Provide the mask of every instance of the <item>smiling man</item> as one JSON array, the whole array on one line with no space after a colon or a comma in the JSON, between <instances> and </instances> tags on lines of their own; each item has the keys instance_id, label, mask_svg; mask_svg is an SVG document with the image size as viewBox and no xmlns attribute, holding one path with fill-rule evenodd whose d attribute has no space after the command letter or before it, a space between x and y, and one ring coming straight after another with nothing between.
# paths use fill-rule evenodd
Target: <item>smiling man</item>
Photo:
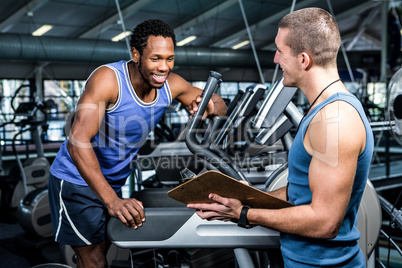
<instances>
[{"instance_id":1,"label":"smiling man","mask_svg":"<svg viewBox=\"0 0 402 268\"><path fill-rule=\"evenodd\" d=\"M90 76L77 106L68 141L63 143L52 165L49 181L49 197L53 228L56 241L62 244L71 245L77 256L77 267L107 267L106 254L107 250L106 235L106 225L110 216L117 218L129 227L137 228L145 224L145 216L142 201L131 198L121 199L121 188L134 167L137 153L172 101L176 99L188 108L191 114L197 111L202 90L194 87L178 75L171 73L174 63L175 35L170 26L159 20L147 20L137 26L133 31L130 42L132 59L104 65L95 70ZM214 94L209 102L206 115L225 115L226 106L221 98Z\"/></svg>"},{"instance_id":2,"label":"smiling man","mask_svg":"<svg viewBox=\"0 0 402 268\"><path fill-rule=\"evenodd\" d=\"M212 193L208 197L215 202L211 204L189 204L188 207L197 209L197 214L204 219L213 220L236 221L240 227L248 227L252 225L259 225L278 230L281 234L281 248L285 267L365 267L365 259L357 241L361 237L357 227L358 209L366 183L374 146L372 130L359 100L349 92L339 78L336 60L341 41L339 31L334 18L325 10L317 8L307 8L290 13L281 19L275 42L277 49L274 60L283 70L283 85L291 87L298 87L306 96L311 105L301 122L288 155L289 166L288 185L271 193L277 197L292 202L295 206L278 210L249 208L236 199L225 198Z\"/></svg>"}]
</instances>

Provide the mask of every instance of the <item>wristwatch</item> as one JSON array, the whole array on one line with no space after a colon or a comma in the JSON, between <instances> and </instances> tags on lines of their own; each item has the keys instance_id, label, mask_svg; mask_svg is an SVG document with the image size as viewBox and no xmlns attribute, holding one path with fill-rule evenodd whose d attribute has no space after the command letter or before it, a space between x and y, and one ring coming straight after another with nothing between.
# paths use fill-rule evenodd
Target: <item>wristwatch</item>
<instances>
[{"instance_id":1,"label":"wristwatch","mask_svg":"<svg viewBox=\"0 0 402 268\"><path fill-rule=\"evenodd\" d=\"M237 224L240 227L249 229L253 227L255 226L251 225L247 219L247 213L250 208L250 206L246 205L244 205L241 211L239 220Z\"/></svg>"}]
</instances>

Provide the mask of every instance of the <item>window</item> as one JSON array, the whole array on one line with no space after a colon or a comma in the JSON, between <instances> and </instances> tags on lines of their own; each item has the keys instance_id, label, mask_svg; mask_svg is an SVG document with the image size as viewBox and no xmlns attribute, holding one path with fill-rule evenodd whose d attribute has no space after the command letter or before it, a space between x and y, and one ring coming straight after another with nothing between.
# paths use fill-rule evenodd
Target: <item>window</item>
<instances>
[{"instance_id":1,"label":"window","mask_svg":"<svg viewBox=\"0 0 402 268\"><path fill-rule=\"evenodd\" d=\"M0 107L1 111L0 120L0 135L1 145L5 145L10 144L12 139L19 129L15 124L11 123L21 121L22 117L14 112L18 109L19 105L25 102L29 102L31 98L32 99L30 91L30 85L29 81L25 80L9 80L5 79L0 81ZM29 139L31 133L24 133L23 137Z\"/></svg>"},{"instance_id":2,"label":"window","mask_svg":"<svg viewBox=\"0 0 402 268\"><path fill-rule=\"evenodd\" d=\"M382 82L372 82L367 84L367 91L368 97L366 101L362 103L365 104L370 114L370 118L374 121L379 121L384 120L384 110L387 106L387 88L386 83Z\"/></svg>"},{"instance_id":3,"label":"window","mask_svg":"<svg viewBox=\"0 0 402 268\"><path fill-rule=\"evenodd\" d=\"M85 81L71 80L44 80L44 99L47 107L48 115L48 129L46 139L50 141L63 141L67 138L64 131L65 119L68 113L73 110L83 90L85 85Z\"/></svg>"}]
</instances>

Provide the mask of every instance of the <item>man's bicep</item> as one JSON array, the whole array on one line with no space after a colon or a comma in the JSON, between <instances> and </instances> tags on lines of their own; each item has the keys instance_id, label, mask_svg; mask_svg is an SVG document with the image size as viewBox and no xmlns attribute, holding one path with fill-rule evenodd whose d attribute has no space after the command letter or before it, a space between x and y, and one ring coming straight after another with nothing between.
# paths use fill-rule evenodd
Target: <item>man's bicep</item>
<instances>
[{"instance_id":1,"label":"man's bicep","mask_svg":"<svg viewBox=\"0 0 402 268\"><path fill-rule=\"evenodd\" d=\"M105 111L105 105L100 104L95 102L90 102L82 101L77 105L74 120L70 134L76 138L74 139L82 139L82 141L87 141L93 137L99 131L100 125L104 115Z\"/></svg>"},{"instance_id":2,"label":"man's bicep","mask_svg":"<svg viewBox=\"0 0 402 268\"><path fill-rule=\"evenodd\" d=\"M358 141L352 141L357 137L350 137L346 129L348 126L341 123L342 119L340 116L337 120L323 120L314 125L309 131L310 148L309 152L312 156L309 171L309 184L313 195L312 202L316 207L334 214L333 216L340 220L343 218L349 202L354 180L359 152L359 148Z\"/></svg>"},{"instance_id":3,"label":"man's bicep","mask_svg":"<svg viewBox=\"0 0 402 268\"><path fill-rule=\"evenodd\" d=\"M169 76L168 80L172 95L173 99L176 99L181 103L186 106L189 106L196 97L202 94L202 90L199 88L193 86L187 81L178 75L173 73L172 72Z\"/></svg>"},{"instance_id":4,"label":"man's bicep","mask_svg":"<svg viewBox=\"0 0 402 268\"><path fill-rule=\"evenodd\" d=\"M80 99L76 107L74 121L71 128L70 137L81 142L87 142L96 135L99 130L101 123L105 113L106 107L106 102L95 95L97 94L93 94L88 91L83 94Z\"/></svg>"},{"instance_id":5,"label":"man's bicep","mask_svg":"<svg viewBox=\"0 0 402 268\"><path fill-rule=\"evenodd\" d=\"M312 200L311 205L314 211L327 221L332 222L332 225L340 227L346 212L350 200L354 178L354 170L341 164L335 167L330 166L318 159L313 157L309 171L309 183L312 194Z\"/></svg>"},{"instance_id":6,"label":"man's bicep","mask_svg":"<svg viewBox=\"0 0 402 268\"><path fill-rule=\"evenodd\" d=\"M326 149L324 154L318 153L313 154L309 170L309 183L312 194L312 204L318 209L329 216L333 217L338 222L342 221L348 205L352 191L359 152L358 151L358 146L351 145L346 135L340 135L340 133L344 133L341 126L338 125L336 134L332 133L326 137L334 136L337 138L331 138L326 141Z\"/></svg>"}]
</instances>

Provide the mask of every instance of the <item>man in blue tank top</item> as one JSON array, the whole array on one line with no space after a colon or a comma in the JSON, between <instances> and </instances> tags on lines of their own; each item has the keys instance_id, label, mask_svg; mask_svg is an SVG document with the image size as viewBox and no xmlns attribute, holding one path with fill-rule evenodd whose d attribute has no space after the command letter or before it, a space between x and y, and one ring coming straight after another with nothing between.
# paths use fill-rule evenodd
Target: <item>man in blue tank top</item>
<instances>
[{"instance_id":1,"label":"man in blue tank top","mask_svg":"<svg viewBox=\"0 0 402 268\"><path fill-rule=\"evenodd\" d=\"M104 65L95 70L88 79L83 93L78 102L68 141L63 143L52 165L49 183L49 195L53 228L56 241L62 244L71 245L77 256L77 267L107 267L106 254L107 250L106 235L106 225L109 216L116 217L129 227L136 228L141 227L145 219L144 209L140 200L130 198L122 199L120 191L133 168L137 152L173 100L176 99L188 108L192 115L196 112L200 101L202 90L194 87L181 77L171 72L174 65L175 35L170 26L160 20L147 20L140 24L133 30L130 43L132 59ZM210 101L205 115L225 115L227 106L220 97L214 94Z\"/></svg>"},{"instance_id":2,"label":"man in blue tank top","mask_svg":"<svg viewBox=\"0 0 402 268\"><path fill-rule=\"evenodd\" d=\"M360 236L357 226L357 213L367 179L373 148L373 135L368 121L360 103L353 95L349 93L339 78L336 60L341 41L339 31L334 19L327 11L317 8L307 8L287 14L279 23L279 28L275 41L277 50L273 61L281 66L283 73L283 85L291 87L298 87L306 96L311 105L309 110L302 120L289 153L289 166L288 185L271 193L275 196L294 203L293 207L275 210L247 208L239 200L224 198L213 193L209 196L216 204L189 204L188 207L198 209L196 213L203 219L214 219L238 221L240 225L261 225L281 231L281 250L286 267L365 267L365 260L357 241Z\"/></svg>"}]
</instances>

